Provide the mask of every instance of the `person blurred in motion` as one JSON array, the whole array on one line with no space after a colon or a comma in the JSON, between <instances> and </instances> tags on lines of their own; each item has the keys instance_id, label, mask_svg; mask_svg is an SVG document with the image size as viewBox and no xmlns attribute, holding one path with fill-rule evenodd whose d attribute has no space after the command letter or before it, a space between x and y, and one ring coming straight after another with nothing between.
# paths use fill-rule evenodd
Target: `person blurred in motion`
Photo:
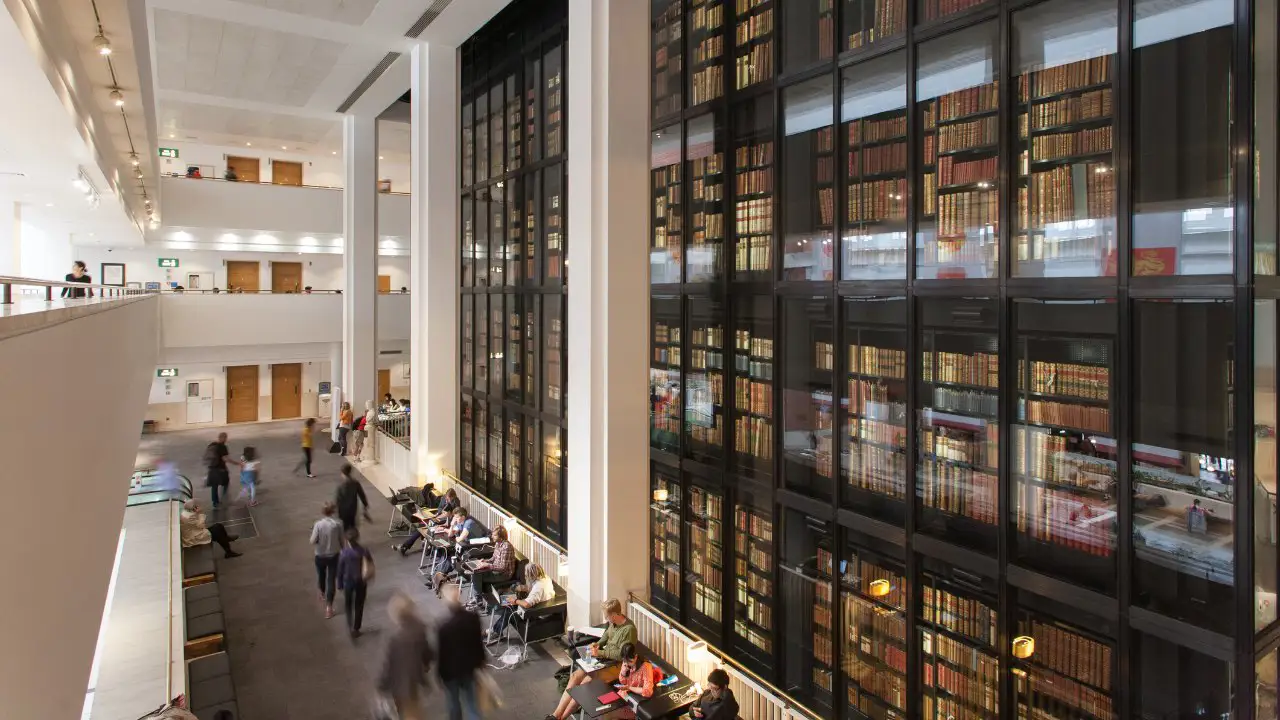
<instances>
[{"instance_id":1,"label":"person blurred in motion","mask_svg":"<svg viewBox=\"0 0 1280 720\"><path fill-rule=\"evenodd\" d=\"M485 652L481 637L481 626L479 617L462 606L457 587L452 585L444 589L443 596L446 602L447 614L438 626L436 646L439 650L438 673L444 687L449 720L480 720L476 699L475 673L484 664Z\"/></svg>"},{"instance_id":2,"label":"person blurred in motion","mask_svg":"<svg viewBox=\"0 0 1280 720\"><path fill-rule=\"evenodd\" d=\"M347 547L342 550L339 556L337 575L338 587L344 591L345 609L348 629L353 640L361 635L362 618L368 583L372 580L374 566L372 557L368 550L359 544L359 531L353 527L346 530Z\"/></svg>"},{"instance_id":3,"label":"person blurred in motion","mask_svg":"<svg viewBox=\"0 0 1280 720\"><path fill-rule=\"evenodd\" d=\"M340 447L340 455L345 457L348 453L348 437L353 427L354 418L349 402L342 402L339 418L338 429L339 436L338 440Z\"/></svg>"},{"instance_id":4,"label":"person blurred in motion","mask_svg":"<svg viewBox=\"0 0 1280 720\"><path fill-rule=\"evenodd\" d=\"M341 522L334 517L336 506L334 502L327 500L322 509L322 515L313 526L310 539L315 548L315 563L319 593L325 605L325 617L331 619L334 615L333 605L339 557L343 544L343 530Z\"/></svg>"},{"instance_id":5,"label":"person blurred in motion","mask_svg":"<svg viewBox=\"0 0 1280 720\"><path fill-rule=\"evenodd\" d=\"M520 608L528 609L553 598L555 594L553 583L538 563L528 562L525 567L524 583L516 588L516 596L511 597L496 609L493 627L486 635L486 645L496 644L503 637L511 618ZM517 597L524 592L524 597Z\"/></svg>"},{"instance_id":6,"label":"person blurred in motion","mask_svg":"<svg viewBox=\"0 0 1280 720\"><path fill-rule=\"evenodd\" d=\"M224 557L229 558L238 557L242 554L232 550L230 543L237 539L238 535L228 534L224 526L220 522L206 527L204 515L197 500L191 499L184 504L184 509L180 516L180 526L181 538L183 547L194 547L212 542L218 544L224 551Z\"/></svg>"},{"instance_id":7,"label":"person blurred in motion","mask_svg":"<svg viewBox=\"0 0 1280 720\"><path fill-rule=\"evenodd\" d=\"M359 481L352 477L352 466L346 463L341 470L342 478L337 489L335 498L338 515L342 522L344 530L356 527L356 515L360 505L363 504L364 510L363 514L366 521L373 521L368 511L369 505L365 492Z\"/></svg>"},{"instance_id":8,"label":"person blurred in motion","mask_svg":"<svg viewBox=\"0 0 1280 720\"><path fill-rule=\"evenodd\" d=\"M604 602L601 607L608 624L598 641L587 647L586 651L590 656L611 660L620 660L623 645L636 643L637 631L635 624L623 614L622 604L618 599L614 598ZM572 715L578 706L567 691L590 680L588 674L579 667L571 674L564 692L554 712L545 717L557 720L564 720Z\"/></svg>"},{"instance_id":9,"label":"person blurred in motion","mask_svg":"<svg viewBox=\"0 0 1280 720\"><path fill-rule=\"evenodd\" d=\"M207 470L206 484L211 490L212 507L216 510L219 506L219 490L221 489L225 495L230 482L229 472L227 465L229 458L229 451L226 444L228 437L224 431L218 435L216 440L208 445L204 455L204 459Z\"/></svg>"},{"instance_id":10,"label":"person blurred in motion","mask_svg":"<svg viewBox=\"0 0 1280 720\"><path fill-rule=\"evenodd\" d=\"M87 273L87 267L83 261L78 260L73 263L72 271L64 277L64 282L92 284L92 279ZM61 292L61 298L67 298L80 299L88 297L90 298L95 297L91 288L63 288Z\"/></svg>"},{"instance_id":11,"label":"person blurred in motion","mask_svg":"<svg viewBox=\"0 0 1280 720\"><path fill-rule=\"evenodd\" d=\"M251 446L246 446L240 462L241 468L240 483L241 487L237 500L242 499L247 494L249 499L248 506L257 506L256 491L261 464L255 448Z\"/></svg>"},{"instance_id":12,"label":"person blurred in motion","mask_svg":"<svg viewBox=\"0 0 1280 720\"><path fill-rule=\"evenodd\" d=\"M314 426L316 422L315 418L308 418L304 423L301 435L301 447L303 458L294 469L294 474L297 474L299 470L304 469L308 478L312 478L316 477L312 472L312 455Z\"/></svg>"},{"instance_id":13,"label":"person blurred in motion","mask_svg":"<svg viewBox=\"0 0 1280 720\"><path fill-rule=\"evenodd\" d=\"M427 635L427 628L417 613L413 600L405 592L397 591L390 600L388 610L395 627L387 645L385 658L378 682L378 689L393 700L401 720L423 720L424 716L422 702L427 692L427 675L435 659Z\"/></svg>"},{"instance_id":14,"label":"person blurred in motion","mask_svg":"<svg viewBox=\"0 0 1280 720\"><path fill-rule=\"evenodd\" d=\"M176 463L167 458L161 458L157 463L156 468L157 482L160 489L167 492L176 493L181 491L182 487L182 481Z\"/></svg>"},{"instance_id":15,"label":"person blurred in motion","mask_svg":"<svg viewBox=\"0 0 1280 720\"><path fill-rule=\"evenodd\" d=\"M696 720L737 720L740 709L733 692L729 687L729 676L723 669L717 668L710 672L707 679L707 687L696 702L690 712L690 717Z\"/></svg>"}]
</instances>

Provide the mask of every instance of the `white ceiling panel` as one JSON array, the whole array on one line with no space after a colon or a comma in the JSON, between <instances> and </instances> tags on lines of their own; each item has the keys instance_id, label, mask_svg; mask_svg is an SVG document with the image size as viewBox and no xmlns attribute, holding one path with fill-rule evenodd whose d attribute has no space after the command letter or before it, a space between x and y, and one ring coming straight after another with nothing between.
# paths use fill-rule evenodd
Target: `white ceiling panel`
<instances>
[{"instance_id":1,"label":"white ceiling panel","mask_svg":"<svg viewBox=\"0 0 1280 720\"><path fill-rule=\"evenodd\" d=\"M165 133L181 133L177 139L188 139L193 136L204 142L225 142L226 137L272 140L302 145L315 145L325 142L339 126L339 121L184 102L166 101L161 108L160 126L163 137L169 137Z\"/></svg>"},{"instance_id":2,"label":"white ceiling panel","mask_svg":"<svg viewBox=\"0 0 1280 720\"><path fill-rule=\"evenodd\" d=\"M378 0L239 0L245 4L255 5L285 12L313 17L333 22L338 22L358 26L364 24L378 4Z\"/></svg>"}]
</instances>

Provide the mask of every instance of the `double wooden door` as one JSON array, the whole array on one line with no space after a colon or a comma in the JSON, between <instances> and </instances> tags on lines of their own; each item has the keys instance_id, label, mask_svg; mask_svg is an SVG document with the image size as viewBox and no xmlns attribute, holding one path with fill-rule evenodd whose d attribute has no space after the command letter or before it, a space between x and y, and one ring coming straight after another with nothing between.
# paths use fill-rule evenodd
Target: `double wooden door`
<instances>
[{"instance_id":1,"label":"double wooden door","mask_svg":"<svg viewBox=\"0 0 1280 720\"><path fill-rule=\"evenodd\" d=\"M272 184L299 186L303 185L303 170L301 162L296 162L272 160Z\"/></svg>"},{"instance_id":2,"label":"double wooden door","mask_svg":"<svg viewBox=\"0 0 1280 720\"><path fill-rule=\"evenodd\" d=\"M227 156L226 160L227 168L235 173L237 180L243 182L250 182L257 183L260 179L260 162L259 158L255 158L232 156Z\"/></svg>"},{"instance_id":3,"label":"double wooden door","mask_svg":"<svg viewBox=\"0 0 1280 720\"><path fill-rule=\"evenodd\" d=\"M272 377L272 419L278 419L297 418L301 416L302 366L300 362L289 364L275 364L271 365Z\"/></svg>"},{"instance_id":4,"label":"double wooden door","mask_svg":"<svg viewBox=\"0 0 1280 720\"><path fill-rule=\"evenodd\" d=\"M245 365L241 366L227 366L226 371L227 392L226 401L226 423L256 422L258 418L258 389L259 369L257 365Z\"/></svg>"},{"instance_id":5,"label":"double wooden door","mask_svg":"<svg viewBox=\"0 0 1280 720\"><path fill-rule=\"evenodd\" d=\"M258 261L233 261L227 260L228 292L236 292L257 293L260 289L260 267Z\"/></svg>"},{"instance_id":6,"label":"double wooden door","mask_svg":"<svg viewBox=\"0 0 1280 720\"><path fill-rule=\"evenodd\" d=\"M272 293L302 293L302 262L287 262L271 261L272 279Z\"/></svg>"}]
</instances>

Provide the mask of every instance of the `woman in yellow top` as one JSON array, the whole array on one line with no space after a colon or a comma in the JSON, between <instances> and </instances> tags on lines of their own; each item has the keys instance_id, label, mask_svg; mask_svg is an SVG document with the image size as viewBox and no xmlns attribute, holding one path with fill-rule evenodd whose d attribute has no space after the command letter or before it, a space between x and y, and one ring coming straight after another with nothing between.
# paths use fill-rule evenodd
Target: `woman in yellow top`
<instances>
[{"instance_id":1,"label":"woman in yellow top","mask_svg":"<svg viewBox=\"0 0 1280 720\"><path fill-rule=\"evenodd\" d=\"M349 402L342 402L338 428L339 433L340 455L346 457L348 449L348 436L353 426L354 419L350 404Z\"/></svg>"},{"instance_id":2,"label":"woman in yellow top","mask_svg":"<svg viewBox=\"0 0 1280 720\"><path fill-rule=\"evenodd\" d=\"M307 478L314 478L311 465L312 459L313 437L313 430L316 420L313 418L308 418L304 423L301 436L301 446L303 455L303 459L294 469L295 474L301 469L305 468Z\"/></svg>"}]
</instances>

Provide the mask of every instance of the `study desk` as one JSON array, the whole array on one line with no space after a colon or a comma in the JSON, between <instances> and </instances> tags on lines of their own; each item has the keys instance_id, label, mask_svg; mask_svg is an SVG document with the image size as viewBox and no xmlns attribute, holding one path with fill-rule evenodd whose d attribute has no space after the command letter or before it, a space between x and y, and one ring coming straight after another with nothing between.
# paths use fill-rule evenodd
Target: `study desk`
<instances>
[{"instance_id":1,"label":"study desk","mask_svg":"<svg viewBox=\"0 0 1280 720\"><path fill-rule=\"evenodd\" d=\"M694 682L641 644L637 643L637 647L644 658L663 671L665 676L676 675L678 679L668 686L656 688L653 696L638 703L633 716L641 720L661 720L678 717L687 711L696 700L696 696L688 693ZM599 697L615 690L613 686L619 676L620 664L615 661L607 661L605 666L590 673L589 681L569 691L571 697L581 706L580 717L589 718L606 718L610 720L633 717L630 704L623 699L604 707L598 702Z\"/></svg>"}]
</instances>

